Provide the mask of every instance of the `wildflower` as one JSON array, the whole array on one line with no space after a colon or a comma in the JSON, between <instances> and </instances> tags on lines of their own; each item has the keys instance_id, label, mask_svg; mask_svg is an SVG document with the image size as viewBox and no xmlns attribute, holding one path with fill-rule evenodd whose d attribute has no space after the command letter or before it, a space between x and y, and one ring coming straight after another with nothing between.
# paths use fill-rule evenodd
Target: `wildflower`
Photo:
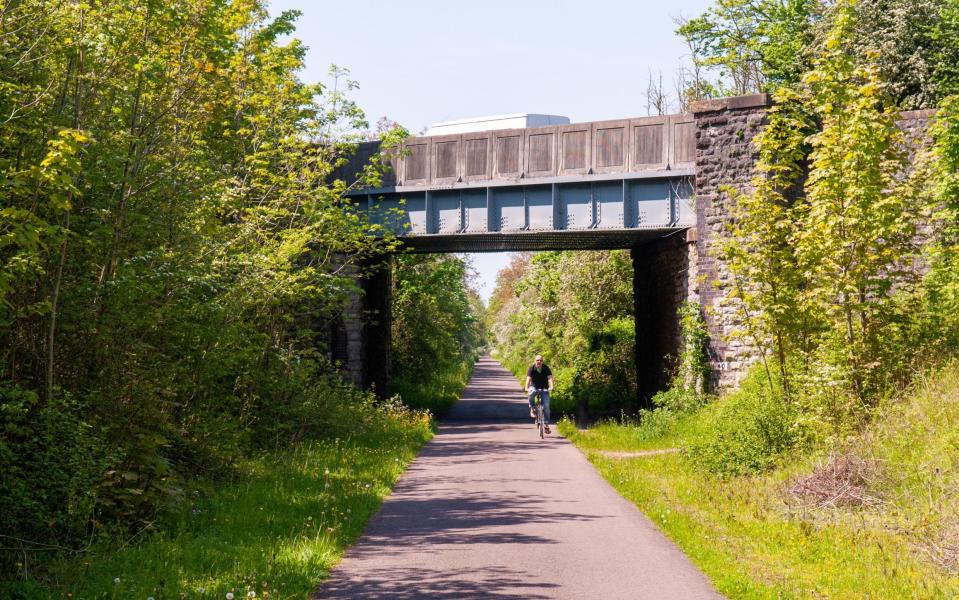
<instances>
[{"instance_id":1,"label":"wildflower","mask_svg":"<svg viewBox=\"0 0 959 600\"><path fill-rule=\"evenodd\" d=\"M228 592L226 595L226 600L234 600L234 596L233 592Z\"/></svg>"},{"instance_id":2,"label":"wildflower","mask_svg":"<svg viewBox=\"0 0 959 600\"><path fill-rule=\"evenodd\" d=\"M199 594L204 594L205 592L205 587L199 587L197 591L198 591Z\"/></svg>"},{"instance_id":3,"label":"wildflower","mask_svg":"<svg viewBox=\"0 0 959 600\"><path fill-rule=\"evenodd\" d=\"M248 598L255 598L256 596L256 592L252 590L250 590L247 595Z\"/></svg>"},{"instance_id":4,"label":"wildflower","mask_svg":"<svg viewBox=\"0 0 959 600\"><path fill-rule=\"evenodd\" d=\"M146 599L148 600L155 600L154 597L151 596Z\"/></svg>"},{"instance_id":5,"label":"wildflower","mask_svg":"<svg viewBox=\"0 0 959 600\"><path fill-rule=\"evenodd\" d=\"M121 578L117 577L113 579L114 584L118 584L120 583L120 579Z\"/></svg>"}]
</instances>

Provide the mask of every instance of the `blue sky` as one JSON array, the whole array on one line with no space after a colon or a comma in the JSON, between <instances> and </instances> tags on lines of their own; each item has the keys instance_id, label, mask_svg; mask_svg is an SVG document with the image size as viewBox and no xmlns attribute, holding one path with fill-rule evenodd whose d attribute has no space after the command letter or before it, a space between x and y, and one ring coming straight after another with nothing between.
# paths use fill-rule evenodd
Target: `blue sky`
<instances>
[{"instance_id":1,"label":"blue sky","mask_svg":"<svg viewBox=\"0 0 959 600\"><path fill-rule=\"evenodd\" d=\"M657 2L489 0L478 2L407 0L403 2L272 0L271 13L292 9L302 11L296 34L309 48L305 81L326 81L329 64L347 68L361 87L351 95L373 123L384 115L417 133L433 123L461 118L508 113L546 113L566 116L576 122L647 115L645 92L650 71L672 91L675 73L687 51L681 39L676 36L674 18L697 16L713 2L709 0L678 0ZM472 262L479 275L476 284L483 298L490 296L497 271L510 261L505 253L474 254Z\"/></svg>"}]
</instances>

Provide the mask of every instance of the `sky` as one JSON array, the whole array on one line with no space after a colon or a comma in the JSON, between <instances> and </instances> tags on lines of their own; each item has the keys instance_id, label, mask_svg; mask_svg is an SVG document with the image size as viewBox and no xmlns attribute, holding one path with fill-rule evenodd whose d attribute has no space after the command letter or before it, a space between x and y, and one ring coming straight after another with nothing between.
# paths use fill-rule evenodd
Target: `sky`
<instances>
[{"instance_id":1,"label":"sky","mask_svg":"<svg viewBox=\"0 0 959 600\"><path fill-rule=\"evenodd\" d=\"M698 16L713 0L623 1L511 0L458 1L408 0L401 2L358 0L332 2L312 0L272 0L271 14L293 9L301 11L295 35L309 47L304 81L329 83L327 72L331 63L350 70L350 77L360 85L351 95L373 125L383 115L417 134L433 123L462 118L511 113L545 113L565 116L576 122L646 116L646 92L650 74L657 79L661 72L664 88L673 91L676 72L688 53L682 40L675 33L677 18ZM507 253L472 254L472 264L478 275L474 285L487 301L495 283L496 273L510 262Z\"/></svg>"}]
</instances>

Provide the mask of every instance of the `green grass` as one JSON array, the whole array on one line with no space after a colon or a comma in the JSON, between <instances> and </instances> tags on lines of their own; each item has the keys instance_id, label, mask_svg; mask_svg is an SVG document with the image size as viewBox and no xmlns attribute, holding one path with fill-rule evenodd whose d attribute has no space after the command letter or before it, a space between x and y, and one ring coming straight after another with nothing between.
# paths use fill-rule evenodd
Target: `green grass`
<instances>
[{"instance_id":1,"label":"green grass","mask_svg":"<svg viewBox=\"0 0 959 600\"><path fill-rule=\"evenodd\" d=\"M239 475L233 482L222 482L187 490L183 508L156 525L155 531L132 540L101 542L82 555L62 557L44 568L43 582L55 597L79 599L110 598L170 599L189 598L225 598L230 591L239 599L254 591L257 598L303 598L326 578L349 544L353 543L422 444L432 435L428 419L412 414L389 427L347 439L308 442L290 450L263 454L239 466Z\"/></svg>"},{"instance_id":2,"label":"green grass","mask_svg":"<svg viewBox=\"0 0 959 600\"><path fill-rule=\"evenodd\" d=\"M921 379L912 392L882 405L871 427L839 449L876 465L865 490L879 501L876 505L840 508L824 507L798 500L787 492L796 479L807 475L830 460L827 451L786 459L782 466L765 474L722 478L698 470L681 454L666 454L628 459L607 459L599 450L640 450L686 446L697 433L696 416L678 420L665 430L652 426L606 424L581 432L568 420L560 424L561 431L580 447L605 478L670 536L712 580L720 592L733 598L959 598L959 575L946 563L959 547L959 363Z\"/></svg>"}]
</instances>

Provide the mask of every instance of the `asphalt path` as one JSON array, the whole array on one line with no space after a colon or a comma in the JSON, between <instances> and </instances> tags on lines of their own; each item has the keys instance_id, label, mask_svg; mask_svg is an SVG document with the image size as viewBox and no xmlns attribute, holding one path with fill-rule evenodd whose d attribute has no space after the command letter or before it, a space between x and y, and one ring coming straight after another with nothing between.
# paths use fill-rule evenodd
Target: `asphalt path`
<instances>
[{"instance_id":1,"label":"asphalt path","mask_svg":"<svg viewBox=\"0 0 959 600\"><path fill-rule=\"evenodd\" d=\"M422 450L360 538L313 596L321 599L396 598L635 599L667 600L721 598L705 577L642 513L610 487L571 443L556 433L540 441L516 379L497 362L485 356L476 366L473 378L460 400L448 413L434 438Z\"/></svg>"}]
</instances>

